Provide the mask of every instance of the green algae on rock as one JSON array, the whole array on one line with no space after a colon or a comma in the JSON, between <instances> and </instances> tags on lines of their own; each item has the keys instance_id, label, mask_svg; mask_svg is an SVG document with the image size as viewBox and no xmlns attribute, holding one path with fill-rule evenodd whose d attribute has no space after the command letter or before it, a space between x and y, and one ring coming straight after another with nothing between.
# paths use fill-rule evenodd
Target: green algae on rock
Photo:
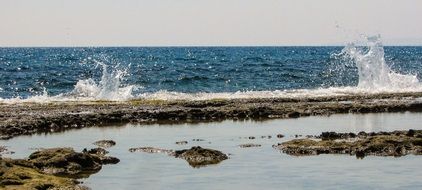
<instances>
[{"instance_id":1,"label":"green algae on rock","mask_svg":"<svg viewBox=\"0 0 422 190\"><path fill-rule=\"evenodd\" d=\"M7 189L87 189L78 185L77 178L87 177L92 174L98 172L101 168L103 164L114 164L119 162L119 159L104 155L108 153L104 149L98 148L89 150L85 150L82 152L76 152L71 148L52 148L48 149L42 149L31 154L28 159L15 159L1 158L0 173L0 187Z\"/></svg>"},{"instance_id":2,"label":"green algae on rock","mask_svg":"<svg viewBox=\"0 0 422 190\"><path fill-rule=\"evenodd\" d=\"M43 173L36 169L30 166L23 164L21 160L20 161L4 158L0 158L0 188L5 190L12 189L16 190L17 189L59 189L78 190L89 189L78 185L78 183L75 179L57 176Z\"/></svg>"},{"instance_id":3,"label":"green algae on rock","mask_svg":"<svg viewBox=\"0 0 422 190\"><path fill-rule=\"evenodd\" d=\"M418 155L422 155L422 130L411 130L407 131L379 132L378 133L372 132L371 133L361 132L357 134L351 133L343 133L327 132L323 133L319 136L316 136L315 139L296 139L274 145L273 147L281 150L288 155L300 156L326 154L345 154L354 155L359 158L371 155L376 156L396 156L394 157L404 156L409 154Z\"/></svg>"}]
</instances>

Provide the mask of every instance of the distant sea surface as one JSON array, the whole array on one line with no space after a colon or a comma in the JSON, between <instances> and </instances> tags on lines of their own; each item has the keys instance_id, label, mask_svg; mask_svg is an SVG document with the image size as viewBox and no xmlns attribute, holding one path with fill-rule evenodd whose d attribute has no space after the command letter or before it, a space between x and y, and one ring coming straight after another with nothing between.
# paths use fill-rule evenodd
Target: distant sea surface
<instances>
[{"instance_id":1,"label":"distant sea surface","mask_svg":"<svg viewBox=\"0 0 422 190\"><path fill-rule=\"evenodd\" d=\"M60 97L92 97L102 99L112 99L116 96L124 96L130 98L142 97L146 94L151 95L159 93L170 94L180 93L185 94L206 93L204 94L223 93L271 92L280 91L320 89L350 87L356 87L362 83L360 69L357 64L359 58L346 58L340 54L344 53L344 47L162 47L112 47L108 48L0 48L0 99L26 99L37 96ZM392 72L407 76L413 77L416 83L421 79L422 69L422 47L382 47L384 63ZM359 48L362 57L372 53L371 46ZM377 64L368 59L368 65ZM368 87L375 88L380 88L376 85ZM381 61L375 58L374 62ZM378 75L376 71L371 74Z\"/></svg>"}]
</instances>

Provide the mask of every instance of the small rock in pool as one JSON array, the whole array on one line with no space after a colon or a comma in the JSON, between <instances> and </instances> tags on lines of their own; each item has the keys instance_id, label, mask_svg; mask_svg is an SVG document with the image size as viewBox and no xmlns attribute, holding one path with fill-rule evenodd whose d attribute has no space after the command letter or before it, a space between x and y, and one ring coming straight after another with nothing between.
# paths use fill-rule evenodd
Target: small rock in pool
<instances>
[{"instance_id":1,"label":"small rock in pool","mask_svg":"<svg viewBox=\"0 0 422 190\"><path fill-rule=\"evenodd\" d=\"M175 151L175 157L185 159L191 166L196 168L201 167L212 164L217 164L224 160L228 159L228 156L220 151L216 150L208 149L203 148L199 146L195 146L197 147L192 147L191 149L179 150Z\"/></svg>"},{"instance_id":2,"label":"small rock in pool","mask_svg":"<svg viewBox=\"0 0 422 190\"><path fill-rule=\"evenodd\" d=\"M284 135L282 134L277 134L277 138L284 138Z\"/></svg>"},{"instance_id":3,"label":"small rock in pool","mask_svg":"<svg viewBox=\"0 0 422 190\"><path fill-rule=\"evenodd\" d=\"M247 138L249 139L255 139L255 137L254 136L250 136L250 137Z\"/></svg>"},{"instance_id":4,"label":"small rock in pool","mask_svg":"<svg viewBox=\"0 0 422 190\"><path fill-rule=\"evenodd\" d=\"M179 141L174 144L181 145L185 145L189 143L186 141Z\"/></svg>"},{"instance_id":5,"label":"small rock in pool","mask_svg":"<svg viewBox=\"0 0 422 190\"><path fill-rule=\"evenodd\" d=\"M192 141L206 141L203 139L192 139Z\"/></svg>"},{"instance_id":6,"label":"small rock in pool","mask_svg":"<svg viewBox=\"0 0 422 190\"><path fill-rule=\"evenodd\" d=\"M172 150L163 149L159 148L149 147L140 147L136 148L130 148L129 151L132 152L136 152L153 153L164 153L169 155L173 155L174 151Z\"/></svg>"},{"instance_id":7,"label":"small rock in pool","mask_svg":"<svg viewBox=\"0 0 422 190\"><path fill-rule=\"evenodd\" d=\"M261 147L261 145L259 144L254 144L251 143L247 144L242 144L238 146L241 148L248 148L257 147Z\"/></svg>"},{"instance_id":8,"label":"small rock in pool","mask_svg":"<svg viewBox=\"0 0 422 190\"><path fill-rule=\"evenodd\" d=\"M112 140L100 140L93 143L93 144L99 147L104 148L109 148L117 144L116 143L116 142Z\"/></svg>"}]
</instances>

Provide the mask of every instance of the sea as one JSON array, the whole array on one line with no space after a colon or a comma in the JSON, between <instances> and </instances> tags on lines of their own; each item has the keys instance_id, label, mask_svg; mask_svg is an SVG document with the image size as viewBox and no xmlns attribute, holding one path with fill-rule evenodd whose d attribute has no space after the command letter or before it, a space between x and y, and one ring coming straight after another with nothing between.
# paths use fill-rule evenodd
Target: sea
<instances>
[{"instance_id":1,"label":"sea","mask_svg":"<svg viewBox=\"0 0 422 190\"><path fill-rule=\"evenodd\" d=\"M115 101L123 101L133 99L159 99L168 100L177 99L200 100L218 98L253 98L315 96L327 96L362 93L405 92L422 91L420 83L422 71L422 47L406 46L383 46L380 36L374 36L366 39L365 43L359 45L350 43L343 46L309 47L304 46L296 47L119 47L17 48L0 48L0 102L5 103L25 102L106 100Z\"/></svg>"},{"instance_id":2,"label":"sea","mask_svg":"<svg viewBox=\"0 0 422 190\"><path fill-rule=\"evenodd\" d=\"M0 48L0 104L10 104L26 102L87 101L105 100L110 101L126 101L136 99L182 100L194 100L252 98L319 97L346 95L362 95L378 93L422 92L422 47L398 46L383 46L379 36L366 38L365 43L351 43L336 47L107 47L55 48ZM369 156L362 159L347 155L291 156L274 149L273 145L308 135L318 135L325 131L344 132L372 132L417 129L421 131L422 113L404 112L398 113L344 114L258 121L250 120L228 120L216 122L170 124L115 124L111 126L91 127L63 132L26 135L0 141L2 145L15 153L3 156L14 158L25 158L39 148L71 147L78 151L88 148L95 148L94 141L108 139L116 141L117 145L108 149L109 155L120 158L119 164L103 166L100 172L79 180L83 185L93 189L109 190L122 189L183 189L187 190L206 189L357 189L421 189L422 164L420 156L387 157ZM139 147L153 147L176 150L187 149L197 146L219 150L229 155L229 159L218 164L200 168L191 168L185 160L161 154L131 153L128 149ZM259 144L263 146L244 149L238 146L247 143ZM187 141L187 145L177 145L177 141ZM284 134L284 138L276 138L278 134ZM199 142L192 139L204 139Z\"/></svg>"}]
</instances>

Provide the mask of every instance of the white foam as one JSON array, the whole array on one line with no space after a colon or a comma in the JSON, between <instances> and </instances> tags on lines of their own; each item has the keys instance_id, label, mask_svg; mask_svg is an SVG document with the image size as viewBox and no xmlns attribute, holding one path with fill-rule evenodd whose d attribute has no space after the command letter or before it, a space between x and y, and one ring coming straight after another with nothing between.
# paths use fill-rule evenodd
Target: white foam
<instances>
[{"instance_id":1,"label":"white foam","mask_svg":"<svg viewBox=\"0 0 422 190\"><path fill-rule=\"evenodd\" d=\"M395 90L417 88L421 88L421 84L418 80L416 75L408 75L400 74L395 72L386 64L385 59L385 55L383 46L379 35L375 36L369 37L367 39L368 49L366 53L361 49L360 49L353 44L349 44L343 49L341 53L349 57L354 60L355 64L358 69L359 79L358 87L370 90L386 90L391 89Z\"/></svg>"}]
</instances>

